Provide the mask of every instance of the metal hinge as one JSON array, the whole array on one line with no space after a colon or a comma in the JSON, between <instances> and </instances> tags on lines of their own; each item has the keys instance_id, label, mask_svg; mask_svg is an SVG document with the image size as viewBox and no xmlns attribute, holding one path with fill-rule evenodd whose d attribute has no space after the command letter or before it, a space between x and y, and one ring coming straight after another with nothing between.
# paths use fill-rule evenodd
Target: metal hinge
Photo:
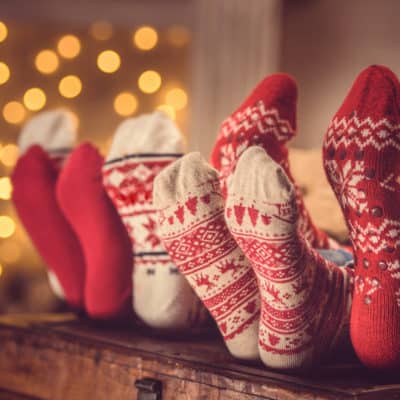
<instances>
[{"instance_id":1,"label":"metal hinge","mask_svg":"<svg viewBox=\"0 0 400 400\"><path fill-rule=\"evenodd\" d=\"M135 381L135 386L138 390L137 400L162 400L162 382L154 379L148 378L142 378L144 379L139 379Z\"/></svg>"}]
</instances>

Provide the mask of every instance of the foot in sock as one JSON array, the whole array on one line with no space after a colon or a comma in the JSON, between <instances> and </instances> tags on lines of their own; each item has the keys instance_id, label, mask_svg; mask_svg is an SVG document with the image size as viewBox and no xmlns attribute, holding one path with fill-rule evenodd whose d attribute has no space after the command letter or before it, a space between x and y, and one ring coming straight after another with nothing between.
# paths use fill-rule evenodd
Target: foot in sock
<instances>
[{"instance_id":1,"label":"foot in sock","mask_svg":"<svg viewBox=\"0 0 400 400\"><path fill-rule=\"evenodd\" d=\"M292 182L294 181L290 173L286 144L295 134L296 120L297 87L294 80L286 74L274 74L264 79L237 110L223 122L211 156L211 163L219 172L224 196L226 196L227 185L234 171L240 155L249 147L257 145L263 147L270 157L281 165ZM313 247L319 248L338 247L337 243L329 239L325 233L317 229L307 211L303 201L301 192L295 184L296 194L296 199L299 212L299 220L298 229Z\"/></svg>"},{"instance_id":2,"label":"foot in sock","mask_svg":"<svg viewBox=\"0 0 400 400\"><path fill-rule=\"evenodd\" d=\"M172 121L161 113L155 113L125 120L117 130L106 163L103 168L103 179L105 188L116 207L128 231L132 241L134 261L133 284L133 305L136 313L148 326L159 329L187 329L201 324L207 317L204 308L169 257L161 243L156 222L156 210L152 201L153 179L162 169L182 155L183 147L182 136Z\"/></svg>"},{"instance_id":3,"label":"foot in sock","mask_svg":"<svg viewBox=\"0 0 400 400\"><path fill-rule=\"evenodd\" d=\"M216 322L229 350L234 356L244 359L259 359L257 345L260 298L254 273L244 255L229 232L224 219L224 202L218 179L218 173L205 162L198 153L191 153L172 164L160 173L154 181L154 202L159 212L160 234L164 244L172 259L209 311Z\"/></svg>"},{"instance_id":4,"label":"foot in sock","mask_svg":"<svg viewBox=\"0 0 400 400\"><path fill-rule=\"evenodd\" d=\"M60 209L56 199L55 189L58 176L58 171L46 152L40 147L34 144L19 159L11 177L13 188L12 200L19 216L33 243L49 269L49 277L56 277L57 286L63 288L59 296L64 298L72 306L83 309L84 303L83 295L85 272L85 265L82 250L77 237Z\"/></svg>"},{"instance_id":5,"label":"foot in sock","mask_svg":"<svg viewBox=\"0 0 400 400\"><path fill-rule=\"evenodd\" d=\"M60 175L57 186L57 196L58 202L67 219L73 228L81 243L86 263L85 304L87 313L93 318L106 319L123 317L130 315L132 286L130 277L132 270L130 241L127 233L112 203L105 192L102 183L101 169L103 164L103 158L92 145L85 143L76 148L68 158Z\"/></svg>"},{"instance_id":6,"label":"foot in sock","mask_svg":"<svg viewBox=\"0 0 400 400\"><path fill-rule=\"evenodd\" d=\"M261 310L259 345L261 359L269 367L285 369L301 368L313 365L328 355L342 337L349 317L351 300L351 271L328 262L316 253L297 230L298 216L294 188L281 166L268 156L263 148L255 146L248 149L242 154L229 185L225 216L229 229L239 246L251 263L257 278L262 301Z\"/></svg>"},{"instance_id":7,"label":"foot in sock","mask_svg":"<svg viewBox=\"0 0 400 400\"><path fill-rule=\"evenodd\" d=\"M29 234L36 248L49 268L48 273L50 285L56 295L75 307L83 307L84 265L83 255L77 238L64 217L56 201L55 188L62 162L74 145L76 138L76 128L69 113L62 110L41 112L32 118L24 125L18 139L19 151L21 155L11 178L13 183L13 201L22 222Z\"/></svg>"},{"instance_id":8,"label":"foot in sock","mask_svg":"<svg viewBox=\"0 0 400 400\"><path fill-rule=\"evenodd\" d=\"M382 368L392 368L400 366L400 206L400 184L398 178L400 171L399 153L400 121L400 84L397 78L389 69L379 66L370 66L359 75L342 105L330 124L324 142L324 165L328 178L340 203L348 225L356 259L355 282L355 289L350 323L352 343L359 358L367 367Z\"/></svg>"}]
</instances>

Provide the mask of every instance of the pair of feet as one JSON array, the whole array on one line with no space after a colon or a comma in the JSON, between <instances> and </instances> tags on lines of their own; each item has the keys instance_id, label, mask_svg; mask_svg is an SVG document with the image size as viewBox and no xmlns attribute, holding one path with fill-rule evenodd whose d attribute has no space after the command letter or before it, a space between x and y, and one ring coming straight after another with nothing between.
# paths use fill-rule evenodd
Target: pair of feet
<instances>
[{"instance_id":1,"label":"pair of feet","mask_svg":"<svg viewBox=\"0 0 400 400\"><path fill-rule=\"evenodd\" d=\"M340 268L322 259L298 231L299 214L297 210L295 189L282 168L261 147L250 147L242 154L230 179L225 201L219 185L218 173L202 159L199 153L191 153L167 168L156 177L154 188L154 200L159 212L160 232L166 249L210 312L217 324L231 353L236 357L252 359L260 357L267 366L284 369L305 367L317 362L332 350L345 333L351 302L351 273L345 268Z\"/></svg>"},{"instance_id":2,"label":"pair of feet","mask_svg":"<svg viewBox=\"0 0 400 400\"><path fill-rule=\"evenodd\" d=\"M25 152L19 160L13 174L13 200L20 218L49 269L52 282L56 282L65 300L72 306L83 309L93 318L130 318L134 314L151 327L177 329L203 321L207 317L203 306L180 275L163 248L156 232L155 211L151 201L152 183L155 175L182 153L182 137L172 121L162 114L154 113L125 121L117 130L106 163L93 145L86 143L74 148L69 116L62 112L41 113L30 121L20 135L20 148ZM59 148L66 147L67 142L70 153L62 166Z\"/></svg>"},{"instance_id":3,"label":"pair of feet","mask_svg":"<svg viewBox=\"0 0 400 400\"><path fill-rule=\"evenodd\" d=\"M132 257L130 240L116 211L103 189L101 173L103 158L91 144L83 144L76 148L69 156L60 171L60 158L56 164L50 154L38 145L31 146L20 158L12 175L13 189L13 201L19 216L44 261L49 267L49 278L57 294L76 309L86 310L88 314L96 318L117 317L131 310L131 275ZM109 245L118 237L117 246ZM122 279L114 279L115 274L119 274ZM107 221L105 226L98 221Z\"/></svg>"},{"instance_id":4,"label":"pair of feet","mask_svg":"<svg viewBox=\"0 0 400 400\"><path fill-rule=\"evenodd\" d=\"M400 212L398 207L400 194L399 180L400 84L396 76L385 67L371 66L360 74L329 127L324 143L324 164L328 177L344 213L349 229L355 256L354 292L352 271L332 265L318 256L312 247L315 243L306 232L320 233L314 229L303 229L306 214L289 174L285 149L281 146L294 124L287 123L293 115L293 96L282 94L293 89L292 81L282 75L264 80L241 109L224 123L212 160L220 175L196 154L190 154L166 169L156 178L154 192L164 244L173 259L215 319L230 351L238 357L251 358L257 353L255 344L259 338L259 354L266 365L278 368L300 367L317 361L332 349L349 319L352 343L361 361L369 367L390 368L398 366L400 360L399 263ZM275 81L270 92L266 91L269 86L268 79ZM222 192L219 188L218 178L222 178ZM279 81L282 91L273 86ZM267 101L277 107L265 107Z\"/></svg>"}]
</instances>

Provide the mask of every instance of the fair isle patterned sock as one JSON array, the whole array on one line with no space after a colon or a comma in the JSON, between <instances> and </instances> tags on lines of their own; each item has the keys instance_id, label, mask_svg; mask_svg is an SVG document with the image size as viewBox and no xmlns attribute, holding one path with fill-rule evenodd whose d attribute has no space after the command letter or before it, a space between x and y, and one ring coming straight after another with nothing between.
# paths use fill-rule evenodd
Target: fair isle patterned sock
<instances>
[{"instance_id":1,"label":"fair isle patterned sock","mask_svg":"<svg viewBox=\"0 0 400 400\"><path fill-rule=\"evenodd\" d=\"M340 268L319 256L302 237L297 228L298 215L295 198L295 190L282 168L260 147L251 147L242 154L228 189L226 208L226 218L229 229L239 246L250 261L257 277L262 302L261 311L259 345L261 360L269 367L285 369L306 367L317 362L328 355L342 337L350 313L351 295L351 272L344 268Z\"/></svg>"},{"instance_id":2,"label":"fair isle patterned sock","mask_svg":"<svg viewBox=\"0 0 400 400\"><path fill-rule=\"evenodd\" d=\"M161 329L184 329L197 326L206 319L206 311L176 267L160 241L156 219L156 211L152 199L153 181L159 172L182 155L183 149L182 137L176 126L165 114L158 112L126 120L117 129L111 149L103 169L103 180L107 193L114 203L127 229L132 241L134 262L133 278L133 301L134 311L150 327Z\"/></svg>"},{"instance_id":3,"label":"fair isle patterned sock","mask_svg":"<svg viewBox=\"0 0 400 400\"><path fill-rule=\"evenodd\" d=\"M19 137L18 142L19 149L21 154L25 153L32 145L39 145L46 151L57 168L60 169L66 158L75 147L77 134L76 129L77 129L76 122L68 111L61 109L51 110L39 113L30 119L24 126Z\"/></svg>"},{"instance_id":4,"label":"fair isle patterned sock","mask_svg":"<svg viewBox=\"0 0 400 400\"><path fill-rule=\"evenodd\" d=\"M295 134L296 120L297 87L295 81L287 74L274 74L264 79L237 110L223 122L211 156L211 164L219 171L223 193L226 198L227 185L235 169L238 160L242 153L249 147L257 145L263 147L271 157L283 167L286 173L293 183L295 183L290 173L286 144ZM338 247L337 243L329 239L325 233L317 229L305 207L300 190L295 184L297 205L300 214L299 221L299 230L313 247L320 248Z\"/></svg>"},{"instance_id":5,"label":"fair isle patterned sock","mask_svg":"<svg viewBox=\"0 0 400 400\"><path fill-rule=\"evenodd\" d=\"M340 203L348 225L355 254L356 266L355 288L350 325L352 343L359 358L366 366L374 368L398 368L400 364L400 192L400 84L397 78L389 69L379 66L370 66L359 75L341 107L330 124L324 142L324 165L328 178Z\"/></svg>"},{"instance_id":6,"label":"fair isle patterned sock","mask_svg":"<svg viewBox=\"0 0 400 400\"><path fill-rule=\"evenodd\" d=\"M224 202L220 188L217 172L203 160L199 153L190 153L162 171L154 181L154 201L159 214L160 232L163 242L172 259L209 311L217 324L229 350L235 357L243 359L258 359L257 339L260 302L256 280L250 265L230 234L224 219Z\"/></svg>"}]
</instances>

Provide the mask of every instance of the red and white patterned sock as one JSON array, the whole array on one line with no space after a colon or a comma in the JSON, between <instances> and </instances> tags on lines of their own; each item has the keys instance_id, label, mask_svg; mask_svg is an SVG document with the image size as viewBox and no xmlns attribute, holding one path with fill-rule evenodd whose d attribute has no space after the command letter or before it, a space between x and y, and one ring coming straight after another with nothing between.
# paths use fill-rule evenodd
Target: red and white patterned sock
<instances>
[{"instance_id":1,"label":"red and white patterned sock","mask_svg":"<svg viewBox=\"0 0 400 400\"><path fill-rule=\"evenodd\" d=\"M228 348L232 355L242 359L259 359L257 344L260 300L255 276L246 258L229 232L224 217L224 203L218 179L218 173L202 159L199 153L190 153L162 171L154 181L154 203L159 212L160 234L166 249L175 263L209 311L216 322Z\"/></svg>"},{"instance_id":2,"label":"red and white patterned sock","mask_svg":"<svg viewBox=\"0 0 400 400\"><path fill-rule=\"evenodd\" d=\"M132 269L130 240L118 214L103 188L101 170L103 163L103 158L95 147L88 143L83 143L74 150L66 161L58 179L56 191L59 206L78 237L82 247L86 263L85 286L85 308L90 317L98 319L109 319L129 317L132 313L131 300L132 289L130 278Z\"/></svg>"},{"instance_id":3,"label":"red and white patterned sock","mask_svg":"<svg viewBox=\"0 0 400 400\"><path fill-rule=\"evenodd\" d=\"M297 87L295 81L287 74L274 74L264 79L237 110L223 122L211 156L211 163L219 171L223 193L226 197L228 183L234 171L239 158L244 151L249 147L257 145L263 147L272 158L282 166L290 179L294 182L289 170L288 151L285 144L295 135L296 123ZM305 207L300 190L295 184L297 205L300 214L299 221L299 230L313 247L320 248L338 247L334 241L329 239L325 233L317 229Z\"/></svg>"},{"instance_id":4,"label":"red and white patterned sock","mask_svg":"<svg viewBox=\"0 0 400 400\"><path fill-rule=\"evenodd\" d=\"M328 129L324 142L324 165L328 178L340 203L348 225L355 254L356 266L355 288L351 319L351 339L357 355L366 366L377 368L391 368L400 366L400 185L399 178L400 170L400 84L397 78L389 69L379 66L370 66L359 75L339 110L334 117Z\"/></svg>"},{"instance_id":5,"label":"red and white patterned sock","mask_svg":"<svg viewBox=\"0 0 400 400\"><path fill-rule=\"evenodd\" d=\"M69 113L60 110L39 113L29 120L24 126L18 139L19 150L21 155L11 177L13 185L13 203L23 224L38 251L49 268L48 273L50 285L56 295L76 307L83 307L83 294L85 270L85 265L80 243L58 206L55 193L55 188L62 162L69 152L74 147L76 138L76 128Z\"/></svg>"},{"instance_id":6,"label":"red and white patterned sock","mask_svg":"<svg viewBox=\"0 0 400 400\"><path fill-rule=\"evenodd\" d=\"M174 264L163 246L159 237L156 219L156 210L152 201L153 180L159 172L182 155L183 149L183 138L176 126L165 114L158 112L126 120L117 129L107 161L103 168L103 180L107 193L114 203L128 231L132 242L134 262L133 278L133 304L136 314L150 327L161 329L184 329L196 326L207 318L204 308Z\"/></svg>"},{"instance_id":7,"label":"red and white patterned sock","mask_svg":"<svg viewBox=\"0 0 400 400\"><path fill-rule=\"evenodd\" d=\"M257 277L262 300L259 343L261 360L269 367L287 369L309 366L327 356L343 336L349 316L351 301L351 272L344 268L340 268L319 256L302 237L297 228L298 218L295 189L280 165L270 158L262 147L254 146L245 151L239 159L235 172L229 184L225 215L229 229L239 246L250 261Z\"/></svg>"}]
</instances>

